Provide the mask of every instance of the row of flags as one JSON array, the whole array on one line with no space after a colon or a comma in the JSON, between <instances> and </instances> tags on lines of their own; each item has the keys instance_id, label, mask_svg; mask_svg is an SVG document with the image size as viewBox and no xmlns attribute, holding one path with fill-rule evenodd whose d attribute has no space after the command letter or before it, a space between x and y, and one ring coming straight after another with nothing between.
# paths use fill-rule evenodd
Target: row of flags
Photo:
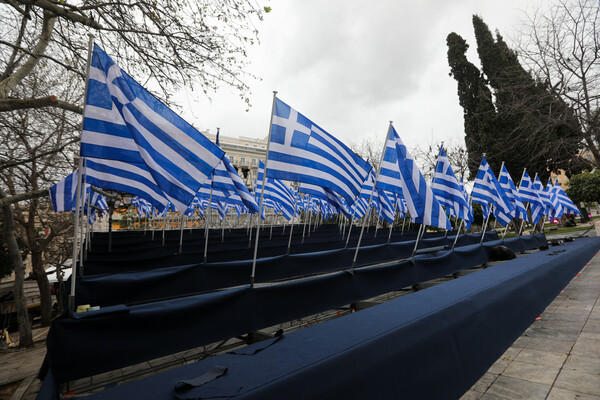
<instances>
[{"instance_id":1,"label":"row of flags","mask_svg":"<svg viewBox=\"0 0 600 400\"><path fill-rule=\"evenodd\" d=\"M153 96L120 68L99 46L94 44L89 72L80 154L85 160L82 171L86 185L133 194L140 215L155 215L171 208L191 215L197 210L201 213L209 207L218 209L222 219L232 207L238 213L259 213L264 216L264 207L271 208L289 220L303 211L317 210L327 215L341 214L350 219L361 218L373 207L378 217L392 223L396 217L410 215L411 222L451 230L450 216L464 220L468 227L473 220L472 202L481 203L486 215L492 213L503 226L515 218L530 220L525 203L531 208L532 222L538 222L542 216L559 217L564 213L580 213L559 185L543 187L538 177L533 181L524 171L518 190L504 164L497 178L483 156L471 195L467 194L463 183L457 180L443 148L441 147L431 185L427 182L391 123L388 129L384 150L377 174L369 162L362 159L344 144L302 114L274 96L266 163L260 162L254 192L250 193L218 144L214 144ZM57 211L74 210L78 174L74 173L51 188L52 203ZM288 186L283 181L298 182L297 190Z\"/></svg>"}]
</instances>

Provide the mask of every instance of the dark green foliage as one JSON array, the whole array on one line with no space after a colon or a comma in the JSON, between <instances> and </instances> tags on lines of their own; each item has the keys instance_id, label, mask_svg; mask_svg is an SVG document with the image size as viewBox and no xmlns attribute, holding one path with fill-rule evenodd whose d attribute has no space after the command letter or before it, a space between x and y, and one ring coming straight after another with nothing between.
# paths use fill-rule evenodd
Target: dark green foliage
<instances>
[{"instance_id":1,"label":"dark green foliage","mask_svg":"<svg viewBox=\"0 0 600 400\"><path fill-rule=\"evenodd\" d=\"M498 174L502 161L506 162L507 168L514 174L512 179L518 182L524 167L533 173L538 172L542 179L547 179L550 172L563 169L570 173L576 171L579 166L570 161L576 159L581 143L581 131L573 112L562 100L551 93L543 82L536 82L521 65L516 54L508 46L498 32L495 37L480 17L474 15L473 20L478 52L483 73L466 58L467 43L457 33L450 33L447 38L448 58L451 74L457 81L459 101L464 110L465 140L469 157L469 167L472 179L476 174L482 153L487 153L486 157L494 172Z\"/></svg>"},{"instance_id":2,"label":"dark green foliage","mask_svg":"<svg viewBox=\"0 0 600 400\"><path fill-rule=\"evenodd\" d=\"M570 187L566 191L567 195L577 204L584 202L600 202L600 170L596 170L593 174L586 171L580 174L572 176L569 183Z\"/></svg>"}]
</instances>

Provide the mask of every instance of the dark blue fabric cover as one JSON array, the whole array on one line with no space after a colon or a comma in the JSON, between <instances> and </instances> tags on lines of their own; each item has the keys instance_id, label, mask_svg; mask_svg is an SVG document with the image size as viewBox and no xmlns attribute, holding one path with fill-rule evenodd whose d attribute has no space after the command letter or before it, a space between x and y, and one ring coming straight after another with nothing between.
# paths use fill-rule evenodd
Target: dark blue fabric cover
<instances>
[{"instance_id":1,"label":"dark blue fabric cover","mask_svg":"<svg viewBox=\"0 0 600 400\"><path fill-rule=\"evenodd\" d=\"M115 307L116 311L80 319L64 316L54 320L47 339L47 357L55 378L59 383L108 371L257 330L283 322L346 305L432 278L441 276L483 263L487 260L487 253L484 246L472 245L457 249L445 255L428 254L417 256L415 262L405 261L384 266L359 268L352 272L344 271L325 276L255 288L244 287L129 307L128 313L123 313L121 308Z\"/></svg>"},{"instance_id":2,"label":"dark blue fabric cover","mask_svg":"<svg viewBox=\"0 0 600 400\"><path fill-rule=\"evenodd\" d=\"M448 399L459 398L521 334L600 248L600 238L586 238L560 246L567 252L549 255L555 249L534 253L398 299L390 302L292 333L275 344L252 356L229 354L213 357L206 360L90 395L85 399L134 399L138 398L173 399L175 382L200 376L216 364L228 369L225 375L185 393L192 398L279 399Z\"/></svg>"},{"instance_id":3,"label":"dark blue fabric cover","mask_svg":"<svg viewBox=\"0 0 600 400\"><path fill-rule=\"evenodd\" d=\"M183 254L178 254L178 243L162 248L159 240L152 242L147 238L152 247L142 250L131 248L123 247L123 251L109 253L104 249L88 254L87 258L83 265L83 275L94 275L143 270L200 263L203 259L204 241L191 241L184 235ZM248 241L246 237L242 243L223 243L219 241L209 245L209 253L207 259L210 263L238 260L248 260L253 258L254 246L248 247ZM321 236L312 238L304 244L296 243L292 245L292 254L299 254L319 252L329 250L344 249L346 242L342 240L337 231L331 232L321 232ZM378 253L378 245L387 250L387 235L381 231L377 238L369 237L363 238L358 262L364 264L369 263L374 252ZM270 240L264 239L260 242L258 253L259 259L279 256L287 254L288 237ZM401 236L397 232L392 238L392 242L402 247L392 251L393 257L400 257L406 253L410 254L414 245L414 235L408 234ZM419 248L433 247L445 244L451 244L455 237L450 233L446 238L439 232L428 233L420 243ZM479 243L480 234L461 235L457 244L459 246L469 244ZM497 232L486 232L486 241L498 239ZM357 233L347 246L351 249L356 246L358 235L358 228ZM346 250L345 258L352 260L353 252ZM413 246L409 245L412 241Z\"/></svg>"},{"instance_id":4,"label":"dark blue fabric cover","mask_svg":"<svg viewBox=\"0 0 600 400\"><path fill-rule=\"evenodd\" d=\"M205 263L159 268L145 271L117 273L108 275L86 276L77 279L76 298L76 305L87 304L102 306L136 303L179 296L248 284L252 266L252 259L219 263ZM257 259L255 283L268 282L351 268L355 248L345 248L311 253L286 255ZM409 258L414 247L414 241L404 242L367 246L360 248L357 266ZM450 244L453 239L440 237L423 240L423 248L434 247L440 244ZM461 235L456 246L465 246L479 240L479 235ZM534 248L545 242L544 235L536 235L528 248ZM519 238L505 241L508 245L530 239ZM485 238L497 244L495 232L490 234ZM472 260L467 266L477 265ZM67 291L70 286L70 278L67 282ZM520 250L523 246L519 244L515 246Z\"/></svg>"}]
</instances>

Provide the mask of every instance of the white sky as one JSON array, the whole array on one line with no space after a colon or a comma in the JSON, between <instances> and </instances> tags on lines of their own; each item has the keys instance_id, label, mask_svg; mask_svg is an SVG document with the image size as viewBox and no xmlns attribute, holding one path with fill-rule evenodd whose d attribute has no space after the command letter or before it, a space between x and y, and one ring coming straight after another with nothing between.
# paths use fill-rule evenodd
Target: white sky
<instances>
[{"instance_id":1,"label":"white sky","mask_svg":"<svg viewBox=\"0 0 600 400\"><path fill-rule=\"evenodd\" d=\"M350 0L287 0L264 3L273 9L258 26L261 44L249 48L249 71L262 80L248 80L251 87L251 109L247 113L244 103L232 89L224 88L212 96L212 102L189 92L182 93L179 102L184 111L183 116L201 130L209 129L214 133L219 126L223 135L263 138L268 134L273 90L278 90L278 97L348 145L359 142L365 136L375 137L382 144L390 119L407 147L412 148L421 143L464 143L462 108L458 104L456 80L448 75L446 36L452 31L461 35L470 44L468 59L479 66L471 19L473 14L479 14L494 33L497 28L508 43L516 36L525 10L533 2L522 0L427 0L410 2L389 0L366 1Z\"/></svg>"}]
</instances>

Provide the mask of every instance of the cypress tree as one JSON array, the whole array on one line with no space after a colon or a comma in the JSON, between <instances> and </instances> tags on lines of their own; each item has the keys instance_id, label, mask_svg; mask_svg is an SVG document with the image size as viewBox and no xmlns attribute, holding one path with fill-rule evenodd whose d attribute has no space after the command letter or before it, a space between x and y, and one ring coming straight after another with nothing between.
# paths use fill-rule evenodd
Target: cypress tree
<instances>
[{"instance_id":1,"label":"cypress tree","mask_svg":"<svg viewBox=\"0 0 600 400\"><path fill-rule=\"evenodd\" d=\"M538 172L543 179L547 178L550 172L564 169L571 173L577 171L579 165L573 164L580 147L580 131L579 126L570 107L550 92L544 82L536 82L520 63L516 53L510 49L499 33L494 37L488 27L480 17L473 15L473 23L479 56L483 73L476 78L473 73L469 76L455 72L458 66L470 64L469 69L480 72L473 64L469 63L464 54L467 47L466 42L453 32L448 37L448 59L452 74L458 82L459 100L465 111L465 133L471 174L477 173L472 164L478 165L482 152L486 152L488 161L497 175L501 162L505 161L509 170L514 174L513 179L518 182L523 168L527 167L529 171ZM481 103L461 102L461 92L475 87L488 89L492 112L490 112L487 125L475 126L466 119L472 119L471 115L481 110ZM460 38L465 44L460 44L455 37ZM465 50L459 55L461 47Z\"/></svg>"}]
</instances>

